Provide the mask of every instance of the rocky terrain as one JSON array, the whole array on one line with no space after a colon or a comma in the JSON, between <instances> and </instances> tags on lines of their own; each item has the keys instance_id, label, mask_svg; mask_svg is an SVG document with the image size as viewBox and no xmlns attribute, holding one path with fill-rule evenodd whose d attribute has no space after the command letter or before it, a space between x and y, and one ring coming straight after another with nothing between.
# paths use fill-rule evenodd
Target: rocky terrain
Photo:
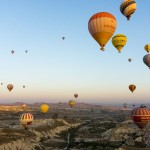
<instances>
[{"instance_id":1,"label":"rocky terrain","mask_svg":"<svg viewBox=\"0 0 150 150\"><path fill-rule=\"evenodd\" d=\"M131 110L129 108L128 110L110 109L102 107L99 109L91 107L82 109L74 108L51 108L48 113L44 114L40 112L39 107L33 106L25 110L20 108L18 112L16 109L8 109L10 110L1 109L0 114L0 150L66 150L127 150L150 149L150 132L149 128L150 126L149 123L143 131L142 131L133 123L130 117ZM30 111L34 116L34 121L32 125L26 130L21 126L19 122L19 118L21 114Z\"/></svg>"}]
</instances>

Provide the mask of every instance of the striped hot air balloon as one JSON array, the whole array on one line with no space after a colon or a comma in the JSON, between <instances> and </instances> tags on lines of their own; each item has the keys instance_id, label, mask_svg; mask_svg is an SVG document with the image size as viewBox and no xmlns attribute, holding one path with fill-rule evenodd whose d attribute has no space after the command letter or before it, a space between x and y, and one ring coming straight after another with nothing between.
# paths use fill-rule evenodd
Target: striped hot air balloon
<instances>
[{"instance_id":1,"label":"striped hot air balloon","mask_svg":"<svg viewBox=\"0 0 150 150\"><path fill-rule=\"evenodd\" d=\"M150 50L150 44L146 44L144 47L144 48L149 54Z\"/></svg>"},{"instance_id":2,"label":"striped hot air balloon","mask_svg":"<svg viewBox=\"0 0 150 150\"><path fill-rule=\"evenodd\" d=\"M25 113L20 116L20 120L21 126L22 124L25 128L26 130L27 126L28 126L32 124L33 120L34 119L32 114L30 113Z\"/></svg>"},{"instance_id":3,"label":"striped hot air balloon","mask_svg":"<svg viewBox=\"0 0 150 150\"><path fill-rule=\"evenodd\" d=\"M131 114L131 117L135 124L141 129L143 129L149 121L150 119L150 111L145 107L139 106L141 107L134 108Z\"/></svg>"},{"instance_id":4,"label":"striped hot air balloon","mask_svg":"<svg viewBox=\"0 0 150 150\"><path fill-rule=\"evenodd\" d=\"M118 34L116 35L112 38L112 42L113 46L117 49L119 53L123 50L122 49L125 45L127 41L127 37L123 34Z\"/></svg>"},{"instance_id":5,"label":"striped hot air balloon","mask_svg":"<svg viewBox=\"0 0 150 150\"><path fill-rule=\"evenodd\" d=\"M90 18L90 19L88 23L88 28L91 35L99 44L101 48L101 50L104 50L104 47L109 40L112 36L114 33L116 29L117 23L116 18L111 14L107 12L100 12L95 14Z\"/></svg>"},{"instance_id":6,"label":"striped hot air balloon","mask_svg":"<svg viewBox=\"0 0 150 150\"><path fill-rule=\"evenodd\" d=\"M132 93L133 93L136 88L137 87L133 84L129 85L129 88Z\"/></svg>"},{"instance_id":7,"label":"striped hot air balloon","mask_svg":"<svg viewBox=\"0 0 150 150\"><path fill-rule=\"evenodd\" d=\"M123 15L128 19L126 20L130 20L131 15L135 12L136 8L136 2L133 0L125 0L121 3L120 8L120 10Z\"/></svg>"}]
</instances>

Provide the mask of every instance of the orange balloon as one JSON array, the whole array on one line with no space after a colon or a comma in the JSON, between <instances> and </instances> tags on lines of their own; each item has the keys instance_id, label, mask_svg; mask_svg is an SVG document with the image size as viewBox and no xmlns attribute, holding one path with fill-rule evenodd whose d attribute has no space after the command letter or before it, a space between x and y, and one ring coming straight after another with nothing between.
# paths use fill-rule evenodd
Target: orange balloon
<instances>
[{"instance_id":1,"label":"orange balloon","mask_svg":"<svg viewBox=\"0 0 150 150\"><path fill-rule=\"evenodd\" d=\"M13 85L12 84L8 84L7 87L10 92L13 88Z\"/></svg>"},{"instance_id":2,"label":"orange balloon","mask_svg":"<svg viewBox=\"0 0 150 150\"><path fill-rule=\"evenodd\" d=\"M91 35L99 44L101 46L101 50L104 50L104 47L109 40L112 36L114 33L116 29L117 23L116 18L111 14L107 12L100 12L95 14L90 18L90 19L88 23L88 28Z\"/></svg>"},{"instance_id":3,"label":"orange balloon","mask_svg":"<svg viewBox=\"0 0 150 150\"><path fill-rule=\"evenodd\" d=\"M133 93L136 88L137 87L133 84L129 85L129 88L132 93Z\"/></svg>"}]
</instances>

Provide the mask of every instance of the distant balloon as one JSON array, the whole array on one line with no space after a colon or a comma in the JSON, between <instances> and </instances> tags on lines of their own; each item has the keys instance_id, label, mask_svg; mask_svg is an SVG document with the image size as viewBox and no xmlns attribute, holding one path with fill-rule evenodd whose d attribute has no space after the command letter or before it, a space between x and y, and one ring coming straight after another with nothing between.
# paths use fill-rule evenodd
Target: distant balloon
<instances>
[{"instance_id":1,"label":"distant balloon","mask_svg":"<svg viewBox=\"0 0 150 150\"><path fill-rule=\"evenodd\" d=\"M116 35L112 38L112 42L113 46L117 49L119 53L123 50L122 49L125 45L127 41L127 37L123 34L118 34Z\"/></svg>"},{"instance_id":2,"label":"distant balloon","mask_svg":"<svg viewBox=\"0 0 150 150\"><path fill-rule=\"evenodd\" d=\"M129 88L132 93L133 93L136 88L137 87L133 84L129 85Z\"/></svg>"},{"instance_id":3,"label":"distant balloon","mask_svg":"<svg viewBox=\"0 0 150 150\"><path fill-rule=\"evenodd\" d=\"M49 109L49 106L46 104L42 104L40 107L41 112L43 113L47 113Z\"/></svg>"},{"instance_id":4,"label":"distant balloon","mask_svg":"<svg viewBox=\"0 0 150 150\"><path fill-rule=\"evenodd\" d=\"M33 120L34 119L32 114L28 113L25 113L21 115L20 120L21 125L25 127L26 130L28 126L32 124Z\"/></svg>"},{"instance_id":5,"label":"distant balloon","mask_svg":"<svg viewBox=\"0 0 150 150\"><path fill-rule=\"evenodd\" d=\"M143 61L149 68L150 70L150 54L148 54L143 57Z\"/></svg>"},{"instance_id":6,"label":"distant balloon","mask_svg":"<svg viewBox=\"0 0 150 150\"><path fill-rule=\"evenodd\" d=\"M143 108L147 108L146 104L141 104L140 107Z\"/></svg>"},{"instance_id":7,"label":"distant balloon","mask_svg":"<svg viewBox=\"0 0 150 150\"><path fill-rule=\"evenodd\" d=\"M141 129L143 129L150 120L150 112L147 108L143 107L145 108L141 107L137 107L139 108L134 108L131 114L131 117L134 123Z\"/></svg>"},{"instance_id":8,"label":"distant balloon","mask_svg":"<svg viewBox=\"0 0 150 150\"><path fill-rule=\"evenodd\" d=\"M130 20L131 15L136 11L136 2L133 0L125 0L121 3L120 8L120 10L123 15L128 19L126 20Z\"/></svg>"},{"instance_id":9,"label":"distant balloon","mask_svg":"<svg viewBox=\"0 0 150 150\"><path fill-rule=\"evenodd\" d=\"M130 58L127 60L130 62L133 60Z\"/></svg>"},{"instance_id":10,"label":"distant balloon","mask_svg":"<svg viewBox=\"0 0 150 150\"><path fill-rule=\"evenodd\" d=\"M75 104L76 104L74 100L71 100L68 102L71 108L73 108Z\"/></svg>"},{"instance_id":11,"label":"distant balloon","mask_svg":"<svg viewBox=\"0 0 150 150\"><path fill-rule=\"evenodd\" d=\"M123 106L125 108L127 108L127 103L124 103Z\"/></svg>"},{"instance_id":12,"label":"distant balloon","mask_svg":"<svg viewBox=\"0 0 150 150\"><path fill-rule=\"evenodd\" d=\"M78 98L78 94L76 92L74 95L75 98Z\"/></svg>"},{"instance_id":13,"label":"distant balloon","mask_svg":"<svg viewBox=\"0 0 150 150\"><path fill-rule=\"evenodd\" d=\"M63 41L65 38L66 37L62 37Z\"/></svg>"},{"instance_id":14,"label":"distant balloon","mask_svg":"<svg viewBox=\"0 0 150 150\"><path fill-rule=\"evenodd\" d=\"M24 104L21 106L23 110L24 109L27 107L27 106L28 105Z\"/></svg>"},{"instance_id":15,"label":"distant balloon","mask_svg":"<svg viewBox=\"0 0 150 150\"><path fill-rule=\"evenodd\" d=\"M3 83L0 84L3 85Z\"/></svg>"},{"instance_id":16,"label":"distant balloon","mask_svg":"<svg viewBox=\"0 0 150 150\"><path fill-rule=\"evenodd\" d=\"M150 44L146 44L144 47L144 48L149 54L150 50Z\"/></svg>"},{"instance_id":17,"label":"distant balloon","mask_svg":"<svg viewBox=\"0 0 150 150\"><path fill-rule=\"evenodd\" d=\"M116 18L111 14L107 12L101 12L94 14L90 19L88 23L88 29L91 35L99 44L101 48L101 50L105 51L104 50L104 48L106 44L112 36L114 33L116 29L117 23Z\"/></svg>"},{"instance_id":18,"label":"distant balloon","mask_svg":"<svg viewBox=\"0 0 150 150\"><path fill-rule=\"evenodd\" d=\"M135 104L131 105L134 107L135 107Z\"/></svg>"},{"instance_id":19,"label":"distant balloon","mask_svg":"<svg viewBox=\"0 0 150 150\"><path fill-rule=\"evenodd\" d=\"M7 87L10 92L13 88L13 85L12 84L8 84Z\"/></svg>"},{"instance_id":20,"label":"distant balloon","mask_svg":"<svg viewBox=\"0 0 150 150\"><path fill-rule=\"evenodd\" d=\"M28 50L25 50L26 53L28 53Z\"/></svg>"},{"instance_id":21,"label":"distant balloon","mask_svg":"<svg viewBox=\"0 0 150 150\"><path fill-rule=\"evenodd\" d=\"M15 51L13 50L11 52L13 55Z\"/></svg>"},{"instance_id":22,"label":"distant balloon","mask_svg":"<svg viewBox=\"0 0 150 150\"><path fill-rule=\"evenodd\" d=\"M23 88L25 88L25 85L23 85Z\"/></svg>"}]
</instances>

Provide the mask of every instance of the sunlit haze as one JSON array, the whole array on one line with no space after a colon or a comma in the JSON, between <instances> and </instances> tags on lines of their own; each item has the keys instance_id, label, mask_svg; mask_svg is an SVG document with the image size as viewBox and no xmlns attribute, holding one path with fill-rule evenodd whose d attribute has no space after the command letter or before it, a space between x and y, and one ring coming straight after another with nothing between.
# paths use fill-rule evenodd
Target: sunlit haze
<instances>
[{"instance_id":1,"label":"sunlit haze","mask_svg":"<svg viewBox=\"0 0 150 150\"><path fill-rule=\"evenodd\" d=\"M137 5L137 9L129 21L121 14L119 6L122 0L107 0L103 1L99 0L90 1L70 0L43 0L26 0L22 1L18 0L2 0L0 7L0 65L0 82L4 84L0 86L0 103L27 102L27 103L42 102L67 102L71 99L74 99L74 93L78 93L79 97L77 99L78 102L82 102L103 104L124 103L124 102L131 103L148 103L150 97L149 93L150 85L150 71L147 66L143 63L143 56L147 54L143 47L150 42L150 28L149 9L150 1L136 0ZM117 21L117 28L114 34L125 34L128 39L126 44L121 53L117 52L110 39L105 48L105 52L101 51L97 42L93 39L88 30L88 22L91 16L98 12L108 12L114 15ZM128 87L131 83L136 85L136 89L133 94ZM11 92L8 91L7 86L10 83L15 86ZM15 50L15 54L11 54L11 50ZM128 58L132 58L132 62L128 62ZM29 53L24 53L26 49ZM62 39L63 35L66 39ZM22 88L24 84L26 87Z\"/></svg>"}]
</instances>

